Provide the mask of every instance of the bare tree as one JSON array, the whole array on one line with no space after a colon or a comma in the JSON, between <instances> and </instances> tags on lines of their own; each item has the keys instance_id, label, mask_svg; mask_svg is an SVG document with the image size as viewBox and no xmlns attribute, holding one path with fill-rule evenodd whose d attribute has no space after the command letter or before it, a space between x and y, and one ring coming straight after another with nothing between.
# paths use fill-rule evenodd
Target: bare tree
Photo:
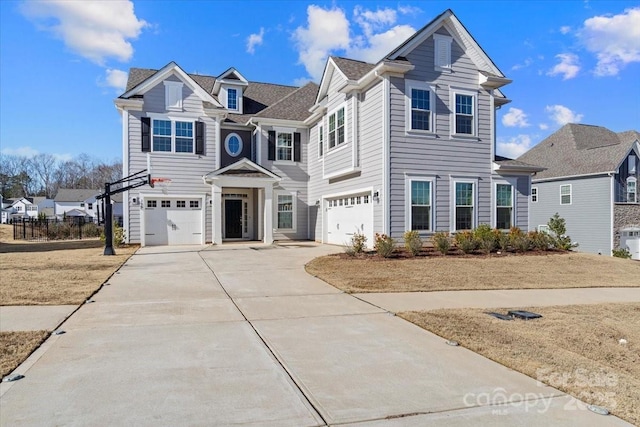
<instances>
[{"instance_id":1,"label":"bare tree","mask_svg":"<svg viewBox=\"0 0 640 427\"><path fill-rule=\"evenodd\" d=\"M43 195L48 198L52 198L57 189L54 180L56 169L58 165L58 161L56 157L50 154L40 153L30 159L30 163L32 168L40 182L42 189Z\"/></svg>"}]
</instances>

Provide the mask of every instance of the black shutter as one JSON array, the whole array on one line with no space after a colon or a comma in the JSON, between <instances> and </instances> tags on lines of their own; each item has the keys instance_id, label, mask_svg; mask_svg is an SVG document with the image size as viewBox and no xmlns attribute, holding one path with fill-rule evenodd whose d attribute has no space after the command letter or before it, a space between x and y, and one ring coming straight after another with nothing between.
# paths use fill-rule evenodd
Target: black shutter
<instances>
[{"instance_id":1,"label":"black shutter","mask_svg":"<svg viewBox=\"0 0 640 427\"><path fill-rule=\"evenodd\" d=\"M268 131L268 160L275 160L276 148L276 135L275 131Z\"/></svg>"},{"instance_id":2,"label":"black shutter","mask_svg":"<svg viewBox=\"0 0 640 427\"><path fill-rule=\"evenodd\" d=\"M151 142L150 129L151 119L148 117L142 117L141 122L142 130L141 128L142 140L142 152L151 152Z\"/></svg>"},{"instance_id":3,"label":"black shutter","mask_svg":"<svg viewBox=\"0 0 640 427\"><path fill-rule=\"evenodd\" d=\"M300 162L301 160L301 134L297 132L295 133L294 134L294 161L296 162Z\"/></svg>"},{"instance_id":4,"label":"black shutter","mask_svg":"<svg viewBox=\"0 0 640 427\"><path fill-rule=\"evenodd\" d=\"M204 154L204 122L198 121L195 124L195 153L200 155Z\"/></svg>"}]
</instances>

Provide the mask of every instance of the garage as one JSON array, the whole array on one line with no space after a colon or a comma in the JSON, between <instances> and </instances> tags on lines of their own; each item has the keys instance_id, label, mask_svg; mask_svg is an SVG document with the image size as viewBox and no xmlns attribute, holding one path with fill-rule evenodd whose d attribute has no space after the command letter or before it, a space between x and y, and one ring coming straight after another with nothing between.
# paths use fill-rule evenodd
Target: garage
<instances>
[{"instance_id":1,"label":"garage","mask_svg":"<svg viewBox=\"0 0 640 427\"><path fill-rule=\"evenodd\" d=\"M631 255L631 258L635 260L640 260L640 227L630 227L621 230L620 243L620 247L628 250Z\"/></svg>"},{"instance_id":2,"label":"garage","mask_svg":"<svg viewBox=\"0 0 640 427\"><path fill-rule=\"evenodd\" d=\"M325 242L330 244L343 245L349 244L354 233L363 233L367 238L367 245L372 248L373 242L373 204L369 193L329 198L326 200L327 206L326 210L327 216L326 238Z\"/></svg>"},{"instance_id":3,"label":"garage","mask_svg":"<svg viewBox=\"0 0 640 427\"><path fill-rule=\"evenodd\" d=\"M165 245L178 245L203 244L203 212L201 199L161 198L149 198L144 201L144 245L148 246Z\"/></svg>"}]
</instances>

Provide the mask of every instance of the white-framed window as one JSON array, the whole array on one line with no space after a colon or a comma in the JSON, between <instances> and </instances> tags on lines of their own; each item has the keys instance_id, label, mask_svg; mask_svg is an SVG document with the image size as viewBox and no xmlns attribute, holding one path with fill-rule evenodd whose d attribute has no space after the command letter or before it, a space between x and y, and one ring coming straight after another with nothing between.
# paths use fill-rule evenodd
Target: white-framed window
<instances>
[{"instance_id":1,"label":"white-framed window","mask_svg":"<svg viewBox=\"0 0 640 427\"><path fill-rule=\"evenodd\" d=\"M155 200L147 200L147 208L156 208L157 206L157 201Z\"/></svg>"},{"instance_id":2,"label":"white-framed window","mask_svg":"<svg viewBox=\"0 0 640 427\"><path fill-rule=\"evenodd\" d=\"M85 207L85 203L83 202L81 202L80 205L81 208L84 208Z\"/></svg>"},{"instance_id":3,"label":"white-framed window","mask_svg":"<svg viewBox=\"0 0 640 427\"><path fill-rule=\"evenodd\" d=\"M276 132L276 161L293 161L294 157L294 140L292 132Z\"/></svg>"},{"instance_id":4,"label":"white-framed window","mask_svg":"<svg viewBox=\"0 0 640 427\"><path fill-rule=\"evenodd\" d=\"M171 201L169 200L161 200L161 207L164 208L170 208L171 206Z\"/></svg>"},{"instance_id":5,"label":"white-framed window","mask_svg":"<svg viewBox=\"0 0 640 427\"><path fill-rule=\"evenodd\" d=\"M228 88L227 91L227 108L230 110L238 110L238 98L237 89L233 88Z\"/></svg>"},{"instance_id":6,"label":"white-framed window","mask_svg":"<svg viewBox=\"0 0 640 427\"><path fill-rule=\"evenodd\" d=\"M152 119L152 152L194 153L195 144L194 143L194 121L184 121L165 119Z\"/></svg>"},{"instance_id":7,"label":"white-framed window","mask_svg":"<svg viewBox=\"0 0 640 427\"><path fill-rule=\"evenodd\" d=\"M627 203L636 203L638 202L637 193L637 180L635 177L631 176L626 179L626 187L627 199Z\"/></svg>"},{"instance_id":8,"label":"white-framed window","mask_svg":"<svg viewBox=\"0 0 640 427\"><path fill-rule=\"evenodd\" d=\"M572 203L572 185L570 184L566 184L564 185L560 185L560 204L563 205L571 205Z\"/></svg>"},{"instance_id":9,"label":"white-framed window","mask_svg":"<svg viewBox=\"0 0 640 427\"><path fill-rule=\"evenodd\" d=\"M514 203L513 190L513 186L509 184L505 184L497 183L495 187L496 195L495 199L496 201L496 210L495 215L496 221L496 228L502 230L509 230L513 225Z\"/></svg>"},{"instance_id":10,"label":"white-framed window","mask_svg":"<svg viewBox=\"0 0 640 427\"><path fill-rule=\"evenodd\" d=\"M476 224L476 212L475 208L476 200L476 192L477 182L474 180L453 180L453 199L454 203L453 216L453 231L470 230L474 228Z\"/></svg>"},{"instance_id":11,"label":"white-framed window","mask_svg":"<svg viewBox=\"0 0 640 427\"><path fill-rule=\"evenodd\" d=\"M405 84L406 110L406 131L431 132L435 132L435 87L422 82L407 80Z\"/></svg>"},{"instance_id":12,"label":"white-framed window","mask_svg":"<svg viewBox=\"0 0 640 427\"><path fill-rule=\"evenodd\" d=\"M435 70L440 71L451 71L451 55L452 37L438 34L434 34L434 66Z\"/></svg>"},{"instance_id":13,"label":"white-framed window","mask_svg":"<svg viewBox=\"0 0 640 427\"><path fill-rule=\"evenodd\" d=\"M452 117L451 130L452 135L459 136L476 136L477 132L477 122L476 118L477 102L477 92L454 89L451 92L450 100L453 113Z\"/></svg>"},{"instance_id":14,"label":"white-framed window","mask_svg":"<svg viewBox=\"0 0 640 427\"><path fill-rule=\"evenodd\" d=\"M319 125L318 130L318 155L320 158L323 157L324 147L324 127L323 125Z\"/></svg>"},{"instance_id":15,"label":"white-framed window","mask_svg":"<svg viewBox=\"0 0 640 427\"><path fill-rule=\"evenodd\" d=\"M633 155L629 155L628 160L628 173L631 174L635 174L636 172L636 156L632 154Z\"/></svg>"},{"instance_id":16,"label":"white-framed window","mask_svg":"<svg viewBox=\"0 0 640 427\"><path fill-rule=\"evenodd\" d=\"M190 200L189 203L189 207L195 209L199 209L200 205L200 201L198 200Z\"/></svg>"},{"instance_id":17,"label":"white-framed window","mask_svg":"<svg viewBox=\"0 0 640 427\"><path fill-rule=\"evenodd\" d=\"M290 193L276 193L277 203L276 210L277 230L295 230L295 208L296 204L294 195Z\"/></svg>"},{"instance_id":18,"label":"white-framed window","mask_svg":"<svg viewBox=\"0 0 640 427\"><path fill-rule=\"evenodd\" d=\"M93 203L88 203L87 205L87 209L89 210L93 210Z\"/></svg>"},{"instance_id":19,"label":"white-framed window","mask_svg":"<svg viewBox=\"0 0 640 427\"><path fill-rule=\"evenodd\" d=\"M538 232L542 232L549 233L550 231L549 226L547 225L538 225L537 230Z\"/></svg>"},{"instance_id":20,"label":"white-framed window","mask_svg":"<svg viewBox=\"0 0 640 427\"><path fill-rule=\"evenodd\" d=\"M533 203L537 203L538 201L538 187L532 187L531 190L531 202Z\"/></svg>"},{"instance_id":21,"label":"white-framed window","mask_svg":"<svg viewBox=\"0 0 640 427\"><path fill-rule=\"evenodd\" d=\"M186 201L184 200L177 200L176 203L176 207L179 208L186 208Z\"/></svg>"},{"instance_id":22,"label":"white-framed window","mask_svg":"<svg viewBox=\"0 0 640 427\"><path fill-rule=\"evenodd\" d=\"M433 180L413 179L407 179L408 189L408 207L407 229L422 231L428 231L433 229L432 206L433 184Z\"/></svg>"},{"instance_id":23,"label":"white-framed window","mask_svg":"<svg viewBox=\"0 0 640 427\"><path fill-rule=\"evenodd\" d=\"M235 133L230 133L225 139L225 150L227 154L233 157L237 157L241 153L243 149L243 142L239 135Z\"/></svg>"},{"instance_id":24,"label":"white-framed window","mask_svg":"<svg viewBox=\"0 0 640 427\"><path fill-rule=\"evenodd\" d=\"M329 115L328 120L329 129L328 133L329 149L336 147L345 142L345 107L341 107Z\"/></svg>"},{"instance_id":25,"label":"white-framed window","mask_svg":"<svg viewBox=\"0 0 640 427\"><path fill-rule=\"evenodd\" d=\"M165 106L166 110L171 111L181 111L183 107L183 83L174 81L164 81L165 91Z\"/></svg>"}]
</instances>

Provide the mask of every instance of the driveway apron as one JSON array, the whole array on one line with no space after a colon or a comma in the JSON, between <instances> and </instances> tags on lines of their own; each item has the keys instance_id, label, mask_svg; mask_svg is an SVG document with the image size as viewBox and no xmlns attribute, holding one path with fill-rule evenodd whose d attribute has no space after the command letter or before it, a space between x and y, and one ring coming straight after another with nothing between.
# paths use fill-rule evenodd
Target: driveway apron
<instances>
[{"instance_id":1,"label":"driveway apron","mask_svg":"<svg viewBox=\"0 0 640 427\"><path fill-rule=\"evenodd\" d=\"M270 426L357 425L361 426L484 425L582 426L629 425L614 417L604 417L588 411L571 397L465 349L446 345L444 340L394 316L383 309L346 294L305 273L303 265L314 257L337 251L332 247L317 245L270 246L242 244L208 248L154 249L146 248L136 253L94 298L95 302L84 306L62 325L67 334L52 337L35 359L23 364L25 379L1 387L1 425L261 425Z\"/></svg>"}]
</instances>

